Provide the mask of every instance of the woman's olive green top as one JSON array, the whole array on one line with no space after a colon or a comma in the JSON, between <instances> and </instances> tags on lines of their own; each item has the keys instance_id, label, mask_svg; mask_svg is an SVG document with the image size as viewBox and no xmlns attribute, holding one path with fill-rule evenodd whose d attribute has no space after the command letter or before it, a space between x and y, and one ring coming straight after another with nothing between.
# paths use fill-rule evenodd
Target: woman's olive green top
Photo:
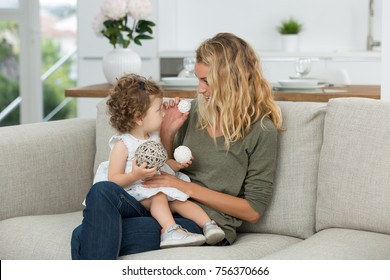
<instances>
[{"instance_id":1,"label":"woman's olive green top","mask_svg":"<svg viewBox=\"0 0 390 280\"><path fill-rule=\"evenodd\" d=\"M253 209L262 214L270 200L273 190L274 175L276 167L277 145L277 131L271 120L266 118L263 123L264 128L260 125L260 121L253 124L251 130L243 139L231 144L229 151L225 150L223 137L217 137L215 142L209 135L207 131L198 128L197 123L198 116L197 105L197 100L193 100L189 117L181 128L175 140L175 146L184 145L190 148L194 157L193 163L187 168L181 171L189 176L192 182L216 191L244 198L247 200ZM219 212L207 206L198 203L208 214L225 232L227 240L232 244L236 238L236 228L242 224L241 220Z\"/></svg>"}]
</instances>

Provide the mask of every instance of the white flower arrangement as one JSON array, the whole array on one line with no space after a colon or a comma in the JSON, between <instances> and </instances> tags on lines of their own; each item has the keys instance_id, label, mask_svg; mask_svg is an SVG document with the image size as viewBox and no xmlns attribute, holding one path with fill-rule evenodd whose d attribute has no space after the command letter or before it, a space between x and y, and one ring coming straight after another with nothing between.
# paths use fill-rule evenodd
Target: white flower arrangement
<instances>
[{"instance_id":1,"label":"white flower arrangement","mask_svg":"<svg viewBox=\"0 0 390 280\"><path fill-rule=\"evenodd\" d=\"M153 39L150 35L154 33L152 29L155 25L154 22L146 20L151 14L152 10L152 6L149 0L105 0L99 13L95 17L92 24L95 34L100 37L104 37L108 38L110 43L116 48L118 45L124 48L128 47L133 40L135 44L142 45L140 40ZM132 29L128 25L129 18L132 19Z\"/></svg>"}]
</instances>

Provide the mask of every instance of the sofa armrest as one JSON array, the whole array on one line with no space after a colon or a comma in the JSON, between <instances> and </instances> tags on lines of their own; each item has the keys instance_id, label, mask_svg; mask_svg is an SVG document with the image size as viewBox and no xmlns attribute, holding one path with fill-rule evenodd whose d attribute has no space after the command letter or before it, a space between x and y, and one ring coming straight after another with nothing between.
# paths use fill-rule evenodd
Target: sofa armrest
<instances>
[{"instance_id":1,"label":"sofa armrest","mask_svg":"<svg viewBox=\"0 0 390 280\"><path fill-rule=\"evenodd\" d=\"M95 127L96 123L94 119L71 119L59 121L13 126L0 128L0 192L1 196L0 221L11 217L27 215L53 214L70 212L82 209L82 201L93 180L93 165L96 148L95 139Z\"/></svg>"}]
</instances>

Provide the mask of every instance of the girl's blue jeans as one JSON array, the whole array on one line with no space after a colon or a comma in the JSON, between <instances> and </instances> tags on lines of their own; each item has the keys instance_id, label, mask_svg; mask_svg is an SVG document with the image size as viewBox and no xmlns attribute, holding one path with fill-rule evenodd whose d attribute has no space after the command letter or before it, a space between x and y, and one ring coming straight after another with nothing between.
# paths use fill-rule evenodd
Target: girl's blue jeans
<instances>
[{"instance_id":1,"label":"girl's blue jeans","mask_svg":"<svg viewBox=\"0 0 390 280\"><path fill-rule=\"evenodd\" d=\"M121 187L111 182L106 181L94 184L88 193L86 199L86 206L83 212L83 222L72 232L71 247L72 259L105 259L103 260L115 259L119 256L160 249L160 237L161 227L153 217L151 217L150 212L131 196ZM191 232L196 233L202 233L201 228L192 221L179 216L175 216L176 223Z\"/></svg>"}]
</instances>

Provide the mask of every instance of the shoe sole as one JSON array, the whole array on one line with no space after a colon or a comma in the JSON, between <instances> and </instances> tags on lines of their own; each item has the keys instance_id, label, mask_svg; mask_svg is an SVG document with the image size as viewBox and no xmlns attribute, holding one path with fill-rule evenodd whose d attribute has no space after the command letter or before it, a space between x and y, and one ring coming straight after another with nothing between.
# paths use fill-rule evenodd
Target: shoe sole
<instances>
[{"instance_id":1,"label":"shoe sole","mask_svg":"<svg viewBox=\"0 0 390 280\"><path fill-rule=\"evenodd\" d=\"M160 248L165 249L163 248L180 247L195 246L199 246L203 245L206 241L205 238L197 238L199 239L187 240L183 239L179 240L174 240L164 241L160 243Z\"/></svg>"},{"instance_id":2,"label":"shoe sole","mask_svg":"<svg viewBox=\"0 0 390 280\"><path fill-rule=\"evenodd\" d=\"M210 245L214 245L221 241L225 238L225 233L223 231L219 230L210 230L206 236L206 243Z\"/></svg>"}]
</instances>

